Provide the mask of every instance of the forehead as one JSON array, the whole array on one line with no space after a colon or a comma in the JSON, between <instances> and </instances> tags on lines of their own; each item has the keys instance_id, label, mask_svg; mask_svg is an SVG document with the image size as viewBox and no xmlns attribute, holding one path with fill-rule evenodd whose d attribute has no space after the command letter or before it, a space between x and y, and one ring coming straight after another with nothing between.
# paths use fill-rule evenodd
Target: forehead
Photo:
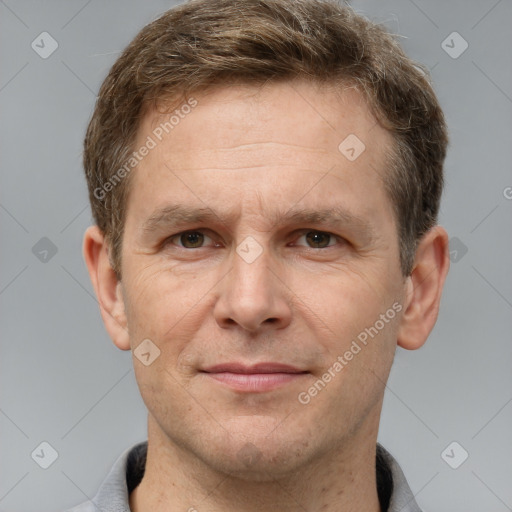
<instances>
[{"instance_id":1,"label":"forehead","mask_svg":"<svg viewBox=\"0 0 512 512\"><path fill-rule=\"evenodd\" d=\"M296 80L266 84L262 86L239 85L230 87L222 86L214 87L193 96L195 105L191 109L189 101L173 102L173 107L164 113L149 110L144 117L138 131L139 139L149 133L154 133L158 143L162 142L176 154L182 148L195 150L228 149L246 144L271 141L275 143L320 151L330 151L339 156L339 144L349 135L354 135L373 147L371 154L375 154L383 143L388 145L392 143L390 134L379 126L362 95L355 87L320 83L312 81Z\"/></svg>"},{"instance_id":2,"label":"forehead","mask_svg":"<svg viewBox=\"0 0 512 512\"><path fill-rule=\"evenodd\" d=\"M377 123L361 94L354 88L337 89L312 82L296 81L267 84L263 87L242 86L220 87L192 96L193 101L173 104L173 108L164 114L154 110L147 112L142 121L135 146L140 148L151 138L152 148L133 171L130 197L135 189L154 202L165 203L169 193L164 182L175 182L180 173L187 173L187 179L197 172L202 172L202 179L195 183L208 195L207 188L216 180L223 180L224 186L222 193L228 196L229 191L242 193L241 181L250 192L269 190L268 186L286 186L296 194L300 193L300 182L311 183L325 172L341 181L347 190L365 187L383 192L382 176L386 171L386 152L392 145L392 136ZM218 199L218 191L209 200Z\"/></svg>"}]
</instances>

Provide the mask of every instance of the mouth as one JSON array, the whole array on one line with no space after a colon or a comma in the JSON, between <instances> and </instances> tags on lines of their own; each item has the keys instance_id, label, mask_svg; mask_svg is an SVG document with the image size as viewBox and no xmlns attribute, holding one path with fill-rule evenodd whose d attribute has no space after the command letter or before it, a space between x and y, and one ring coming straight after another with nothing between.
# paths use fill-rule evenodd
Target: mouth
<instances>
[{"instance_id":1,"label":"mouth","mask_svg":"<svg viewBox=\"0 0 512 512\"><path fill-rule=\"evenodd\" d=\"M310 373L292 366L279 363L268 362L249 366L239 363L228 363L216 365L205 369L201 371L206 377L224 386L240 392L254 393L261 392L267 392L297 381Z\"/></svg>"}]
</instances>

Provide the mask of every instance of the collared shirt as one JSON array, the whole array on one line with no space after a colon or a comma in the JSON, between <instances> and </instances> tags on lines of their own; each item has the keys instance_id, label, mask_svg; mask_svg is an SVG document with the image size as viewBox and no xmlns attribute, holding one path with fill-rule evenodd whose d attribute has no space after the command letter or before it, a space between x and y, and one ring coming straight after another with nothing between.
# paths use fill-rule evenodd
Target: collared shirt
<instances>
[{"instance_id":1,"label":"collared shirt","mask_svg":"<svg viewBox=\"0 0 512 512\"><path fill-rule=\"evenodd\" d=\"M142 479L145 467L147 451L147 441L135 445L124 452L117 460L92 501L88 501L71 509L66 512L130 512L129 501L129 494L135 489ZM410 488L400 467L394 458L379 443L377 445L376 472L378 495L382 512L421 512L415 500Z\"/></svg>"}]
</instances>

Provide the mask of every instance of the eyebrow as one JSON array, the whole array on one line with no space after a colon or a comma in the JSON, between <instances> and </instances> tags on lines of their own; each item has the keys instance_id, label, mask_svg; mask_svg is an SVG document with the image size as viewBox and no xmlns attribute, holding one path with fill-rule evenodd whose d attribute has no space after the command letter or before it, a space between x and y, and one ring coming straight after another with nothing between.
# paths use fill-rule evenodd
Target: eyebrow
<instances>
[{"instance_id":1,"label":"eyebrow","mask_svg":"<svg viewBox=\"0 0 512 512\"><path fill-rule=\"evenodd\" d=\"M150 234L163 228L168 228L185 224L206 223L214 221L222 222L221 217L217 215L209 208L197 208L179 204L175 204L158 209L152 213L150 217L143 222L142 229L143 233ZM225 218L228 220L234 218L234 215L228 213Z\"/></svg>"},{"instance_id":2,"label":"eyebrow","mask_svg":"<svg viewBox=\"0 0 512 512\"><path fill-rule=\"evenodd\" d=\"M315 209L301 208L292 208L285 212L277 210L266 215L272 225L287 224L318 224L342 226L359 234L369 241L375 239L375 230L368 220L358 216L341 206L337 206L330 208ZM143 222L141 230L144 235L150 235L164 229L170 229L189 224L215 223L226 225L232 224L239 216L236 212L228 210L221 214L217 214L210 208L200 208L179 204L174 204L157 209Z\"/></svg>"}]
</instances>

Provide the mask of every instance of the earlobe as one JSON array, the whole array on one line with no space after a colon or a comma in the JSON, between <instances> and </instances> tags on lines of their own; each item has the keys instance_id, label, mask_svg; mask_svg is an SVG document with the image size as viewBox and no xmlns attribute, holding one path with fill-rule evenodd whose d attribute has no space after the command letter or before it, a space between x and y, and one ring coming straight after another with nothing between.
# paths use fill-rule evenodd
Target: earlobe
<instances>
[{"instance_id":1,"label":"earlobe","mask_svg":"<svg viewBox=\"0 0 512 512\"><path fill-rule=\"evenodd\" d=\"M101 230L96 226L90 226L85 233L83 243L83 254L100 307L102 318L108 333L116 346L122 350L130 350L130 345L122 286L111 265L108 250L108 244Z\"/></svg>"},{"instance_id":2,"label":"earlobe","mask_svg":"<svg viewBox=\"0 0 512 512\"><path fill-rule=\"evenodd\" d=\"M413 271L407 279L404 304L404 312L402 316L397 339L398 345L405 349L412 350L420 348L426 341L436 322L438 314L440 301L444 283L449 267L448 235L442 227L436 225L423 236L418 245Z\"/></svg>"}]
</instances>

